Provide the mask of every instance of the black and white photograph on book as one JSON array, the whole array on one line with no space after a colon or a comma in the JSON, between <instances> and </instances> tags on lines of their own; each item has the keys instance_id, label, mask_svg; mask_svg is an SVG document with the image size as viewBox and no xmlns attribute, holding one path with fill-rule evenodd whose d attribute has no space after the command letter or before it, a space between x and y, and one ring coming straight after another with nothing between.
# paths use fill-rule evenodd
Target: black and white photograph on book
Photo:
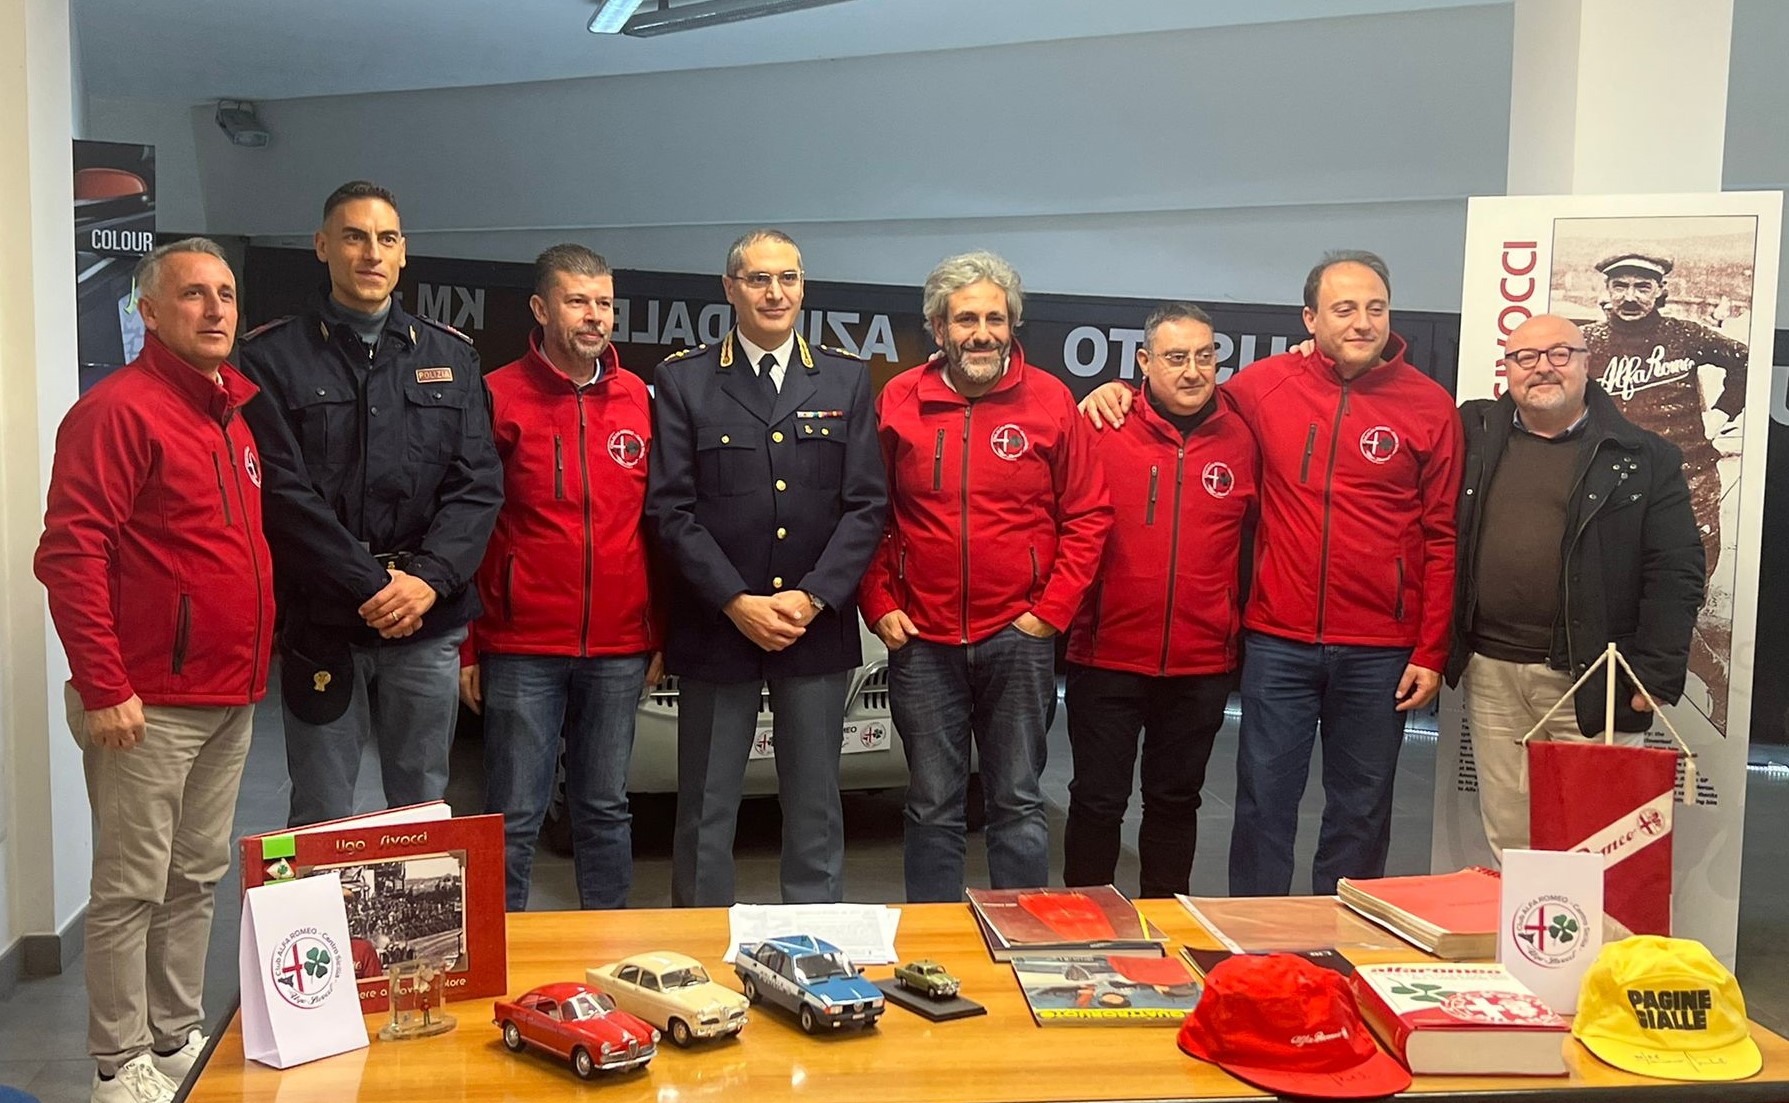
<instances>
[{"instance_id":1,"label":"black and white photograph on book","mask_svg":"<svg viewBox=\"0 0 1789 1103\"><path fill-rule=\"evenodd\" d=\"M1460 401L1503 395L1511 370L1503 360L1512 334L1532 317L1550 313L1577 325L1587 375L1627 421L1662 438L1680 452L1703 565L1702 601L1689 632L1679 695L1660 709L1694 756L1693 789L1686 787L1682 758L1673 822L1662 835L1612 806L1609 825L1594 835L1612 865L1660 838L1669 838L1673 852L1672 934L1700 940L1730 966L1736 947L1746 770L1751 739L1760 575L1782 197L1781 192L1736 192L1710 195L1484 197L1469 200L1457 394ZM1480 782L1461 692L1449 690L1440 703L1432 856L1435 870L1496 862L1480 810ZM1644 732L1613 733L1618 741L1668 749L1677 745L1656 715Z\"/></svg>"}]
</instances>

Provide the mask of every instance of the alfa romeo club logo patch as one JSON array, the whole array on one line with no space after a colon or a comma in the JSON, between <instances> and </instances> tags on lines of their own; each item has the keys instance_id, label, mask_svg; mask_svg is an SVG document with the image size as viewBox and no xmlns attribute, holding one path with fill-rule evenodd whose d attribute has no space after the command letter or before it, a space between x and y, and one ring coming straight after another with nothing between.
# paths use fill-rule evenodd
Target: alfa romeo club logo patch
<instances>
[{"instance_id":1,"label":"alfa romeo club logo patch","mask_svg":"<svg viewBox=\"0 0 1789 1103\"><path fill-rule=\"evenodd\" d=\"M273 988L285 1002L302 1010L314 1008L324 1003L342 972L342 954L331 935L315 927L302 927L285 936L271 956L268 966Z\"/></svg>"},{"instance_id":2,"label":"alfa romeo club logo patch","mask_svg":"<svg viewBox=\"0 0 1789 1103\"><path fill-rule=\"evenodd\" d=\"M610 435L607 442L608 455L619 465L628 468L636 467L645 454L645 442L638 432L625 428L617 430Z\"/></svg>"},{"instance_id":3,"label":"alfa romeo club logo patch","mask_svg":"<svg viewBox=\"0 0 1789 1103\"><path fill-rule=\"evenodd\" d=\"M1384 464L1395 456L1399 448L1399 438L1396 432L1388 426L1380 425L1368 429L1362 433L1359 442L1360 451L1365 458L1376 464Z\"/></svg>"},{"instance_id":4,"label":"alfa romeo club logo patch","mask_svg":"<svg viewBox=\"0 0 1789 1103\"><path fill-rule=\"evenodd\" d=\"M1013 423L1006 423L997 427L990 436L990 443L993 453L999 458L1009 461L1016 461L1024 455L1029 446L1028 438L1022 428Z\"/></svg>"},{"instance_id":5,"label":"alfa romeo club logo patch","mask_svg":"<svg viewBox=\"0 0 1789 1103\"><path fill-rule=\"evenodd\" d=\"M1212 461L1205 466L1201 475L1201 482L1204 488L1212 497L1220 499L1227 497L1234 487L1234 475L1232 469L1223 461Z\"/></svg>"},{"instance_id":6,"label":"alfa romeo club logo patch","mask_svg":"<svg viewBox=\"0 0 1789 1103\"><path fill-rule=\"evenodd\" d=\"M245 445L243 452L243 462L244 470L253 484L258 488L263 484L257 458L252 448Z\"/></svg>"}]
</instances>

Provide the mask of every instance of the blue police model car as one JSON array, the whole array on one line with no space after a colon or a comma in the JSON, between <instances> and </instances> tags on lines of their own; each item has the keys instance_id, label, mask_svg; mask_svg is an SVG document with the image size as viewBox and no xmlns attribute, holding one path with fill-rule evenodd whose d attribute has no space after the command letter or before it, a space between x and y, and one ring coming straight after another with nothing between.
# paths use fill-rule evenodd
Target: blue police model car
<instances>
[{"instance_id":1,"label":"blue police model car","mask_svg":"<svg viewBox=\"0 0 1789 1103\"><path fill-rule=\"evenodd\" d=\"M839 949L829 943L804 934L770 938L756 945L740 944L734 966L746 997L755 1004L761 999L795 1014L803 1030L813 1034L825 1027L837 1028L847 1025L873 1027L886 1007L880 990L860 974Z\"/></svg>"}]
</instances>

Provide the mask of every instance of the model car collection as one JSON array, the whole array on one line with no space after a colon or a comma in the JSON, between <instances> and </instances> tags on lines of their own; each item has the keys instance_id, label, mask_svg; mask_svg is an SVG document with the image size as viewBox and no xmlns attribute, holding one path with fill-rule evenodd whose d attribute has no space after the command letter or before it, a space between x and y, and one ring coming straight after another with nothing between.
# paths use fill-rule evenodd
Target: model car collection
<instances>
[{"instance_id":1,"label":"model car collection","mask_svg":"<svg viewBox=\"0 0 1789 1103\"><path fill-rule=\"evenodd\" d=\"M840 950L828 942L806 935L790 935L739 946L734 966L747 999L756 1004L760 999L795 1015L804 1031L809 1033L851 1025L873 1028L886 1007L882 992L860 974Z\"/></svg>"},{"instance_id":2,"label":"model car collection","mask_svg":"<svg viewBox=\"0 0 1789 1103\"><path fill-rule=\"evenodd\" d=\"M587 982L611 997L618 1007L658 1027L680 1046L688 1046L694 1041L738 1034L746 1023L748 1002L743 996L711 980L701 963L686 955L669 951L657 951L637 955L587 971Z\"/></svg>"},{"instance_id":3,"label":"model car collection","mask_svg":"<svg viewBox=\"0 0 1789 1103\"><path fill-rule=\"evenodd\" d=\"M614 1001L599 991L573 981L538 986L513 1001L499 1000L494 1003L493 1022L500 1028L505 1047L517 1053L532 1045L567 1060L579 1078L590 1080L600 1071L615 1072L642 1067L653 1058L660 1035L651 1025L616 1007Z\"/></svg>"}]
</instances>

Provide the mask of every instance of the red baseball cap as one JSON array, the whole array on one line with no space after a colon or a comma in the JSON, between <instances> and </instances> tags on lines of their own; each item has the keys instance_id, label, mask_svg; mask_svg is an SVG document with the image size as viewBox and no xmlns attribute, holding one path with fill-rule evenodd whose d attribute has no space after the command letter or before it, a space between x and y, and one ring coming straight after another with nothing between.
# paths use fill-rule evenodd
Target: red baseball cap
<instances>
[{"instance_id":1,"label":"red baseball cap","mask_svg":"<svg viewBox=\"0 0 1789 1103\"><path fill-rule=\"evenodd\" d=\"M1204 992L1178 1033L1180 1049L1262 1089L1291 1095L1341 1099L1371 1098L1399 1093L1412 1085L1411 1075L1401 1064L1380 1050L1358 1012L1345 978L1292 953L1235 955L1207 973Z\"/></svg>"}]
</instances>

